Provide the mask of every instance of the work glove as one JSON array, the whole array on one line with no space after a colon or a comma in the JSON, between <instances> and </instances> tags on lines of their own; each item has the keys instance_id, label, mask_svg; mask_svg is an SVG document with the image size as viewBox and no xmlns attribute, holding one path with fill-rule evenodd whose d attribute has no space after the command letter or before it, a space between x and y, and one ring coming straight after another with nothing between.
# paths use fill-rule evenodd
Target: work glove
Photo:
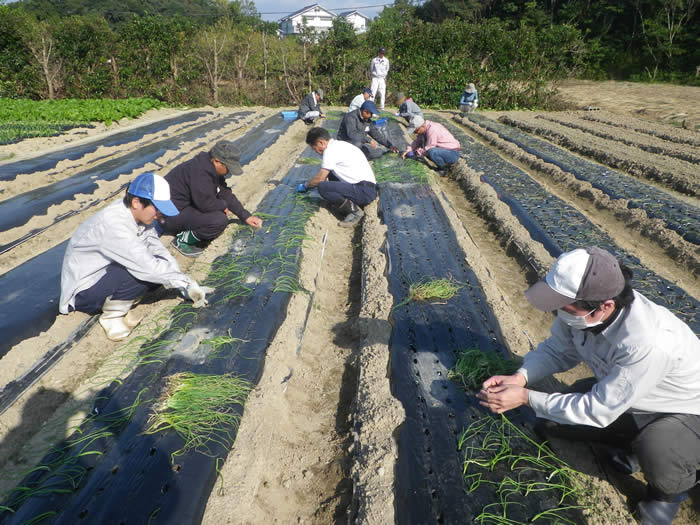
<instances>
[{"instance_id":1,"label":"work glove","mask_svg":"<svg viewBox=\"0 0 700 525\"><path fill-rule=\"evenodd\" d=\"M187 298L191 300L194 308L199 308L208 305L208 302L205 295L214 292L214 288L206 286L200 286L194 279L185 290L185 294Z\"/></svg>"},{"instance_id":2,"label":"work glove","mask_svg":"<svg viewBox=\"0 0 700 525\"><path fill-rule=\"evenodd\" d=\"M308 191L308 189L305 183L298 183L296 187L296 192L299 193L303 193L307 191Z\"/></svg>"}]
</instances>

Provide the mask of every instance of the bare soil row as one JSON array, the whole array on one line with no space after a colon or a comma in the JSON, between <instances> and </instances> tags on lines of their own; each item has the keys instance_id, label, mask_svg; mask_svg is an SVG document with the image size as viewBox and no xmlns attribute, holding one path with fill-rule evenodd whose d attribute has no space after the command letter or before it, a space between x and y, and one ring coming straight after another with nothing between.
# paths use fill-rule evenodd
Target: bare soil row
<instances>
[{"instance_id":1,"label":"bare soil row","mask_svg":"<svg viewBox=\"0 0 700 525\"><path fill-rule=\"evenodd\" d=\"M700 191L700 182L697 177L698 166L683 160L641 150L636 147L622 144L552 122L548 122L537 118L537 114L507 113L499 119L505 123L542 137L569 150L593 159L601 163L638 177L660 183L668 188L697 197Z\"/></svg>"},{"instance_id":2,"label":"bare soil row","mask_svg":"<svg viewBox=\"0 0 700 525\"><path fill-rule=\"evenodd\" d=\"M619 128L629 129L637 132L655 137L671 142L696 146L700 146L700 138L697 131L683 129L642 120L626 115L616 114L605 111L588 111L582 113L581 118L588 121L594 122L598 122Z\"/></svg>"}]
</instances>

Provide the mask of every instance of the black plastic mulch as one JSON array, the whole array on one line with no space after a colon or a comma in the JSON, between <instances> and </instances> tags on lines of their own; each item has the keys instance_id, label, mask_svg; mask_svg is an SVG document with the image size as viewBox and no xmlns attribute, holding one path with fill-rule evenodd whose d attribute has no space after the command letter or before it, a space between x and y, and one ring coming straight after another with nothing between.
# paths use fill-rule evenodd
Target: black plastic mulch
<instances>
[{"instance_id":1,"label":"black plastic mulch","mask_svg":"<svg viewBox=\"0 0 700 525\"><path fill-rule=\"evenodd\" d=\"M695 244L700 244L700 209L636 178L586 160L550 143L532 136L518 129L487 118L477 114L468 114L469 120L497 134L504 139L515 144L527 152L570 173L580 180L590 182L593 187L600 190L613 199L625 199L629 208L642 208L650 218L656 218L664 221L666 227L678 233L686 240Z\"/></svg>"},{"instance_id":2,"label":"black plastic mulch","mask_svg":"<svg viewBox=\"0 0 700 525\"><path fill-rule=\"evenodd\" d=\"M130 130L126 130L86 144L70 147L29 159L5 164L1 166L0 180L6 181L13 180L20 174L29 174L55 168L58 162L65 160L75 160L95 151L100 147L114 147L139 140L147 134L156 133L174 125L192 122L212 112L195 111L165 119Z\"/></svg>"},{"instance_id":3,"label":"black plastic mulch","mask_svg":"<svg viewBox=\"0 0 700 525\"><path fill-rule=\"evenodd\" d=\"M167 376L183 371L199 374L219 374L230 373L256 383L261 375L267 346L283 320L297 274L305 221L317 207L308 198L296 196L294 183L307 179L317 171L317 166L294 167L284 180L262 200L257 212L265 215L264 227L256 233L245 227L234 236L231 253L216 260L207 283L217 287L209 299L210 306L199 310L180 308L170 330L148 346L164 344L159 351L166 354L164 361L141 365L123 381L106 388L97 399L93 419L84 423L79 434L71 436L82 440L79 445L62 444L42 462L48 470L38 470L23 481L20 487L41 487L35 495L18 489L5 503L17 512L0 514L1 523L23 523L46 513L52 523L199 523L217 476L217 466L227 455L228 447L214 444L206 451L190 451L171 460L171 454L183 447L183 440L170 431L144 436L150 412ZM234 341L217 348L206 341L219 336L233 337ZM134 407L133 415L118 423L113 423L130 407ZM222 437L227 431L232 443L236 428L222 428Z\"/></svg>"},{"instance_id":4,"label":"black plastic mulch","mask_svg":"<svg viewBox=\"0 0 700 525\"><path fill-rule=\"evenodd\" d=\"M90 194L97 189L99 181L111 181L126 173L141 169L149 163L154 162L168 151L178 149L181 144L195 142L194 147L201 147L207 143L196 144L207 134L225 127L239 120L244 115L240 113L224 117L199 125L180 134L148 144L118 158L111 159L81 172L69 178L15 196L0 203L0 231L5 231L28 223L34 216L46 214L49 207L75 198L77 194Z\"/></svg>"},{"instance_id":5,"label":"black plastic mulch","mask_svg":"<svg viewBox=\"0 0 700 525\"><path fill-rule=\"evenodd\" d=\"M0 346L0 358L19 341L36 335L50 326L56 317L60 292L60 273L67 240L0 276L0 326L3 336ZM258 155L264 150L263 145L269 146L281 135L276 130L288 128L289 121L280 125L281 118L275 117L277 121L270 119L252 129L253 139L248 139L247 134L235 141L245 153L242 157L242 164L246 164L255 158L248 150L249 146ZM185 140L201 140L202 134L211 131L208 126L225 124L217 121L206 125L204 129L197 127L185 136L174 137L157 147L157 151L148 151L156 158ZM115 161L111 172L99 167L89 171L88 175L81 174L79 178L86 185L93 185L90 175L97 170L114 178L127 170ZM139 157L140 148L133 153L133 163L143 166L147 161ZM48 193L45 199L50 200L52 196ZM0 203L0 211L5 209ZM0 247L1 253L4 247Z\"/></svg>"},{"instance_id":6,"label":"black plastic mulch","mask_svg":"<svg viewBox=\"0 0 700 525\"><path fill-rule=\"evenodd\" d=\"M458 384L448 379L448 371L454 367L460 350L472 348L508 355L499 326L439 201L429 185L409 182L384 182L379 185L381 216L387 227L387 244L389 289L397 305L407 298L410 284L421 279L452 279L463 285L455 297L441 302L410 302L393 310L393 329L390 344L391 365L390 376L392 392L402 403L407 417L398 434L399 457L396 472L396 523L468 523L488 505L498 500L494 484L486 483L469 495L462 478L463 456L457 449L457 442L462 430L486 414L471 393L465 393ZM552 502L531 494L508 517L525 521L550 506ZM419 163L413 161L397 162L389 156L374 162L376 172L410 170ZM532 415L518 410L509 414L510 419L527 431L532 422ZM398 173L390 179L409 181L415 175Z\"/></svg>"},{"instance_id":7,"label":"black plastic mulch","mask_svg":"<svg viewBox=\"0 0 700 525\"><path fill-rule=\"evenodd\" d=\"M583 246L599 246L617 255L634 273L633 287L655 302L668 308L689 325L696 333L700 333L700 322L697 317L699 302L681 288L643 266L638 258L619 247L609 235L599 229L572 206L548 192L522 170L504 159L485 146L472 140L454 124L442 121L462 144L462 149L469 153L466 159L468 166L478 173L482 173L482 180L492 186L518 219L529 231L534 240L540 241L553 257L558 257L561 253Z\"/></svg>"}]
</instances>

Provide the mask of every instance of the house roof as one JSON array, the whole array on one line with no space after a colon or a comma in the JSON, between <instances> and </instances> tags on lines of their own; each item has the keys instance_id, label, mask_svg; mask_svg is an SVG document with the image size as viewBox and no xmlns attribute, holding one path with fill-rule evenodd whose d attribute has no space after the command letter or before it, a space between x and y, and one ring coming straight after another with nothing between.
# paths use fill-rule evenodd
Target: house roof
<instances>
[{"instance_id":1,"label":"house roof","mask_svg":"<svg viewBox=\"0 0 700 525\"><path fill-rule=\"evenodd\" d=\"M349 10L338 14L339 17L345 18L353 14L356 14L368 20L370 20L370 18L362 13L356 10Z\"/></svg>"},{"instance_id":2,"label":"house roof","mask_svg":"<svg viewBox=\"0 0 700 525\"><path fill-rule=\"evenodd\" d=\"M324 11L333 17L337 16L329 10L318 4L311 4L300 9L280 19L282 21L293 18L313 9L318 8Z\"/></svg>"}]
</instances>

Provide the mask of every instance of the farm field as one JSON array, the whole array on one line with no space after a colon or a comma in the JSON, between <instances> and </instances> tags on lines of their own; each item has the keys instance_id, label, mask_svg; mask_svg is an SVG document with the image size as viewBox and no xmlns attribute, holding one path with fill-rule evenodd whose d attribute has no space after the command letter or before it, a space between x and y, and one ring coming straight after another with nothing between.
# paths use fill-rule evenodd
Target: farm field
<instances>
[{"instance_id":1,"label":"farm field","mask_svg":"<svg viewBox=\"0 0 700 525\"><path fill-rule=\"evenodd\" d=\"M562 250L593 242L615 250L633 266L640 290L673 310L700 333L696 310L700 292L698 168L700 161L699 133L666 124L672 119L641 120L628 101L630 111L480 112L468 119L451 112L429 112L428 118L446 123L468 155L442 179L420 164L388 155L374 162L381 192L356 230L341 229L332 213L315 200L294 197L294 183L315 174L317 157L303 144L307 128L302 122L283 122L276 108L151 109L141 118L0 147L0 285L4 292L0 322L6 336L0 355L0 492L12 491L55 444L68 437L88 414L105 415L116 398L133 408L133 421L146 421L149 406L144 400L158 397L166 371L243 369L253 383L231 450L213 445L212 458L196 452L172 458L178 439L145 436L127 424L99 427L115 434L95 439L79 474L70 474L70 494L30 495L15 515L0 513L0 523L18 523L44 513L46 523L93 523L106 516L125 522L232 524L247 523L469 523L494 496L483 486L471 496L465 492L456 447L460 432L478 415L485 415L447 374L463 344L518 357L547 336L552 318L529 307L522 293ZM247 208L264 214L265 226L256 234L236 222L195 261L176 254L185 273L220 284L207 311L190 317L176 294L165 291L136 307L145 318L128 345L109 342L91 317L80 313L56 317L56 289L64 242L86 218L118 196L135 175L146 169L161 174L224 138L245 144L244 175L231 181L235 194ZM586 444L554 441L552 449L593 487L591 508L566 516L576 523L609 524L635 523L629 511L643 495L642 478L622 476L603 464L601 449ZM464 286L443 304L403 303L409 283L428 277L451 277ZM688 525L700 522L700 489L694 488L673 524ZM170 348L147 362L138 347L154 340L166 341ZM59 153L55 163L23 173L21 164L51 153ZM580 366L555 378L566 385L590 374ZM143 505L123 506L129 485L140 488ZM411 139L394 120L390 124L394 143ZM61 161L59 152L84 145L86 152ZM324 125L337 129L340 108L332 108ZM117 134L147 127L149 131L119 140ZM667 108L669 116L689 111L679 96L679 108ZM220 277L232 268L245 277ZM512 415L527 428L527 414ZM216 338L229 338L219 347L210 342Z\"/></svg>"}]
</instances>

